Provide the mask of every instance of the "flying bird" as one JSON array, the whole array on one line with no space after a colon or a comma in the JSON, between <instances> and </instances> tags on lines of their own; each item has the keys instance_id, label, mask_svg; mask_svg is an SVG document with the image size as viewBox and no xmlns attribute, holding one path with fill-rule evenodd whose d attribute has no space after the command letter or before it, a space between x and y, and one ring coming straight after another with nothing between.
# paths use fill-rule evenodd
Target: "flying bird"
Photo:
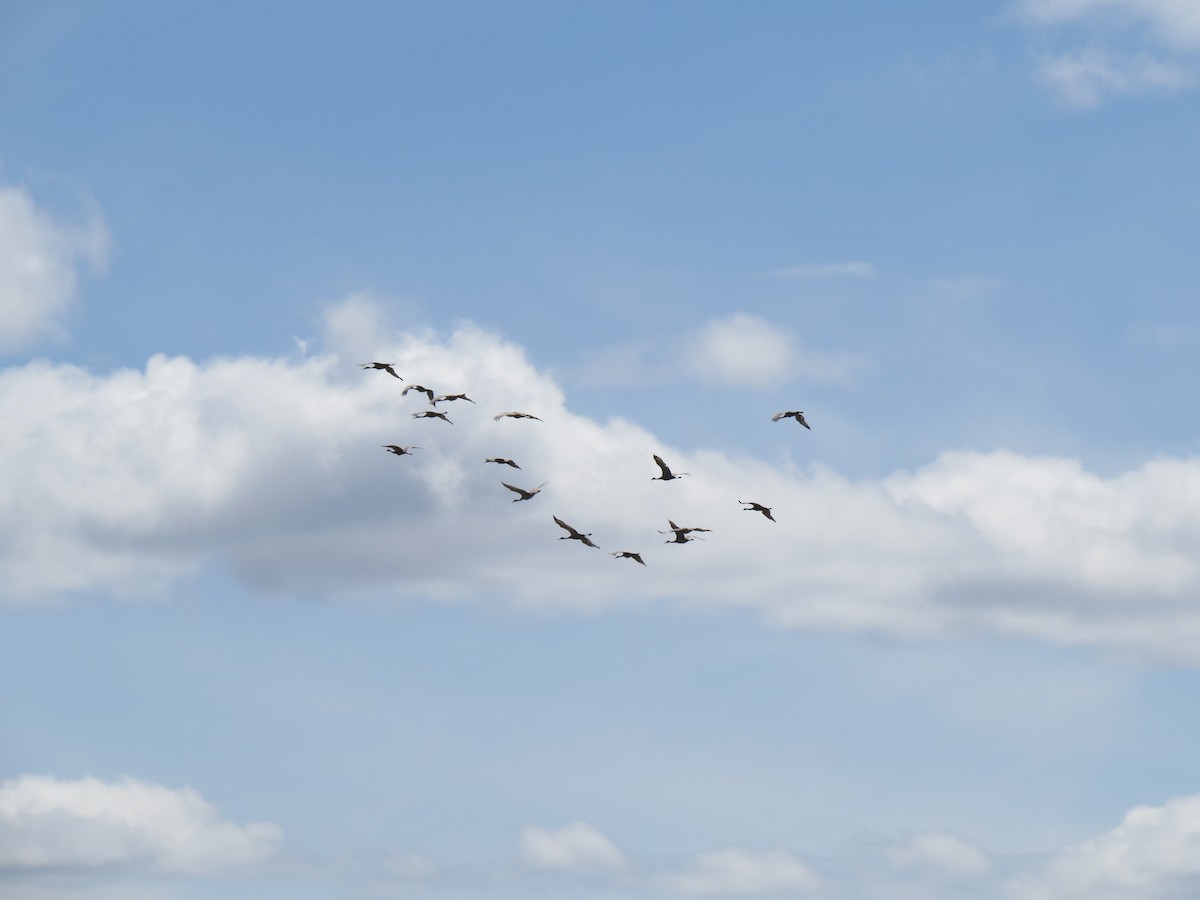
<instances>
[{"instance_id":1,"label":"flying bird","mask_svg":"<svg viewBox=\"0 0 1200 900\"><path fill-rule=\"evenodd\" d=\"M640 553L627 551L614 551L609 554L615 558L626 558L631 559L645 566L646 565L641 557Z\"/></svg>"},{"instance_id":2,"label":"flying bird","mask_svg":"<svg viewBox=\"0 0 1200 900\"><path fill-rule=\"evenodd\" d=\"M510 411L495 415L493 418L494 422L502 418L507 417L518 419L534 419L538 421L544 421L536 416L522 412Z\"/></svg>"},{"instance_id":3,"label":"flying bird","mask_svg":"<svg viewBox=\"0 0 1200 900\"><path fill-rule=\"evenodd\" d=\"M778 421L784 418L792 417L799 423L811 431L811 429L805 419L802 411L788 411L778 413L772 416L772 421Z\"/></svg>"},{"instance_id":4,"label":"flying bird","mask_svg":"<svg viewBox=\"0 0 1200 900\"><path fill-rule=\"evenodd\" d=\"M417 413L413 413L412 418L439 418L451 424L454 424L448 417L446 413L431 411L425 411Z\"/></svg>"},{"instance_id":5,"label":"flying bird","mask_svg":"<svg viewBox=\"0 0 1200 900\"><path fill-rule=\"evenodd\" d=\"M519 502L531 499L535 495L540 492L541 488L544 487L545 483L531 490L526 490L507 483L502 482L502 485L508 489L520 495L521 496L511 502Z\"/></svg>"},{"instance_id":6,"label":"flying bird","mask_svg":"<svg viewBox=\"0 0 1200 900\"><path fill-rule=\"evenodd\" d=\"M712 529L693 527L681 527L677 525L672 521L668 519L669 529L665 531L659 531L659 533L675 533L677 542L685 542L678 540L680 535L685 535L692 532L710 532Z\"/></svg>"},{"instance_id":7,"label":"flying bird","mask_svg":"<svg viewBox=\"0 0 1200 900\"><path fill-rule=\"evenodd\" d=\"M559 539L579 540L586 545L592 547L597 548L599 547L590 540L591 533L581 533L556 516L553 516L555 523L560 527L566 530L568 534L560 537Z\"/></svg>"},{"instance_id":8,"label":"flying bird","mask_svg":"<svg viewBox=\"0 0 1200 900\"><path fill-rule=\"evenodd\" d=\"M494 463L507 465L513 468L518 469L522 468L512 459L502 458L486 458L484 463Z\"/></svg>"},{"instance_id":9,"label":"flying bird","mask_svg":"<svg viewBox=\"0 0 1200 900\"><path fill-rule=\"evenodd\" d=\"M460 393L456 394L447 394L438 396L435 398L431 398L431 403L435 404L439 402L444 402L460 400L465 400L474 404L475 402L464 393Z\"/></svg>"},{"instance_id":10,"label":"flying bird","mask_svg":"<svg viewBox=\"0 0 1200 900\"><path fill-rule=\"evenodd\" d=\"M408 384L402 391L402 396L404 396L410 391L414 391L426 394L430 403L434 403L434 393L432 390L418 384Z\"/></svg>"},{"instance_id":11,"label":"flying bird","mask_svg":"<svg viewBox=\"0 0 1200 900\"><path fill-rule=\"evenodd\" d=\"M744 506L744 511L754 511L761 512L765 517L773 522L776 522L771 513L771 509L755 502L739 501L738 502Z\"/></svg>"},{"instance_id":12,"label":"flying bird","mask_svg":"<svg viewBox=\"0 0 1200 900\"><path fill-rule=\"evenodd\" d=\"M385 445L381 445L392 453L399 456L406 455L411 455L410 451L423 448L415 446Z\"/></svg>"},{"instance_id":13,"label":"flying bird","mask_svg":"<svg viewBox=\"0 0 1200 900\"><path fill-rule=\"evenodd\" d=\"M365 369L372 369L383 370L395 377L399 379L401 378L394 369L392 364L380 362L371 362L369 363L358 364Z\"/></svg>"},{"instance_id":14,"label":"flying bird","mask_svg":"<svg viewBox=\"0 0 1200 900\"><path fill-rule=\"evenodd\" d=\"M685 472L673 473L661 457L656 454L652 456L661 471L662 475L652 477L652 480L659 480L668 481L690 474Z\"/></svg>"},{"instance_id":15,"label":"flying bird","mask_svg":"<svg viewBox=\"0 0 1200 900\"><path fill-rule=\"evenodd\" d=\"M689 530L681 530L674 531L674 537L664 542L671 543L683 544L690 541L697 540L703 540L703 538L689 536ZM698 530L703 530L707 531L709 529L695 529ZM663 534L668 532L659 532Z\"/></svg>"}]
</instances>

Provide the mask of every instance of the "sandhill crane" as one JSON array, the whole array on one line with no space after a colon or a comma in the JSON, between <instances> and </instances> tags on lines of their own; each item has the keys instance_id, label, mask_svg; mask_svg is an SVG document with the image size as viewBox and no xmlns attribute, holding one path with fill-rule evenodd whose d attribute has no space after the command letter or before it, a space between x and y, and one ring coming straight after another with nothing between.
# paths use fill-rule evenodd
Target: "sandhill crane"
<instances>
[{"instance_id":1,"label":"sandhill crane","mask_svg":"<svg viewBox=\"0 0 1200 900\"><path fill-rule=\"evenodd\" d=\"M744 511L756 511L762 513L765 517L773 522L776 522L771 513L771 508L766 507L756 502L740 501L738 502L744 506Z\"/></svg>"},{"instance_id":2,"label":"sandhill crane","mask_svg":"<svg viewBox=\"0 0 1200 900\"><path fill-rule=\"evenodd\" d=\"M426 394L428 399L431 404L434 402L434 392L428 388L418 384L408 384L402 391L402 396L406 396L409 391L414 391Z\"/></svg>"},{"instance_id":3,"label":"sandhill crane","mask_svg":"<svg viewBox=\"0 0 1200 900\"><path fill-rule=\"evenodd\" d=\"M689 540L698 538L687 538L686 535L693 532L710 532L712 529L693 527L681 527L677 525L672 521L668 520L669 530L658 532L663 534L672 533L676 536L673 541L668 541L668 543L674 542L683 543Z\"/></svg>"},{"instance_id":4,"label":"sandhill crane","mask_svg":"<svg viewBox=\"0 0 1200 900\"><path fill-rule=\"evenodd\" d=\"M439 418L451 424L454 424L448 417L446 413L431 411L425 411L417 413L413 413L412 418Z\"/></svg>"},{"instance_id":5,"label":"sandhill crane","mask_svg":"<svg viewBox=\"0 0 1200 900\"><path fill-rule=\"evenodd\" d=\"M395 377L399 379L401 378L394 369L392 364L380 362L371 362L369 363L358 364L365 369L370 369L383 370Z\"/></svg>"},{"instance_id":6,"label":"sandhill crane","mask_svg":"<svg viewBox=\"0 0 1200 900\"><path fill-rule=\"evenodd\" d=\"M560 537L559 539L579 540L586 545L591 547L598 548L598 546L591 541L591 533L581 533L556 516L553 516L555 523L560 527L566 530L568 534Z\"/></svg>"},{"instance_id":7,"label":"sandhill crane","mask_svg":"<svg viewBox=\"0 0 1200 900\"><path fill-rule=\"evenodd\" d=\"M383 445L381 445L392 453L399 456L406 455L411 455L411 451L417 449L423 449L417 446Z\"/></svg>"},{"instance_id":8,"label":"sandhill crane","mask_svg":"<svg viewBox=\"0 0 1200 900\"><path fill-rule=\"evenodd\" d=\"M435 405L440 402L446 402L460 400L465 400L474 404L475 402L464 393L460 393L456 394L446 394L431 398L431 402Z\"/></svg>"},{"instance_id":9,"label":"sandhill crane","mask_svg":"<svg viewBox=\"0 0 1200 900\"><path fill-rule=\"evenodd\" d=\"M544 421L536 416L522 412L512 411L501 413L493 417L494 422L502 418L506 417L518 419L533 419L539 421Z\"/></svg>"},{"instance_id":10,"label":"sandhill crane","mask_svg":"<svg viewBox=\"0 0 1200 900\"><path fill-rule=\"evenodd\" d=\"M545 483L531 490L526 490L510 484L502 482L502 485L511 491L519 494L520 496L511 502L519 502L531 499L535 495L540 492L541 488L544 487Z\"/></svg>"},{"instance_id":11,"label":"sandhill crane","mask_svg":"<svg viewBox=\"0 0 1200 900\"><path fill-rule=\"evenodd\" d=\"M646 565L641 557L640 553L627 551L614 551L609 554L615 558L626 558L631 559L645 566Z\"/></svg>"},{"instance_id":12,"label":"sandhill crane","mask_svg":"<svg viewBox=\"0 0 1200 900\"><path fill-rule=\"evenodd\" d=\"M486 458L484 463L494 463L507 465L513 468L518 469L522 468L512 459L502 458Z\"/></svg>"},{"instance_id":13,"label":"sandhill crane","mask_svg":"<svg viewBox=\"0 0 1200 900\"><path fill-rule=\"evenodd\" d=\"M656 454L652 456L661 471L662 475L652 477L652 480L661 480L666 481L673 480L679 477L688 475L690 474L685 472L673 473L661 457Z\"/></svg>"},{"instance_id":14,"label":"sandhill crane","mask_svg":"<svg viewBox=\"0 0 1200 900\"><path fill-rule=\"evenodd\" d=\"M811 431L811 429L805 419L802 411L788 411L778 413L772 416L772 421L778 421L784 418L792 417L799 423Z\"/></svg>"}]
</instances>

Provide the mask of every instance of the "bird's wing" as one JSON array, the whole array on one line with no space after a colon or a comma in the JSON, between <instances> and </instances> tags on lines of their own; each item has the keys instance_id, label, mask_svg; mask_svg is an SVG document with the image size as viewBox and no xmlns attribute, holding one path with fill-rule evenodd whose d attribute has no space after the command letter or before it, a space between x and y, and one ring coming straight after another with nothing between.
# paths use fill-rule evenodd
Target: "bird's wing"
<instances>
[{"instance_id":1,"label":"bird's wing","mask_svg":"<svg viewBox=\"0 0 1200 900\"><path fill-rule=\"evenodd\" d=\"M514 486L510 484L502 482L502 485L511 491L515 492L522 495L526 494L527 492L520 488Z\"/></svg>"},{"instance_id":2,"label":"bird's wing","mask_svg":"<svg viewBox=\"0 0 1200 900\"><path fill-rule=\"evenodd\" d=\"M656 454L652 456L657 465L658 465L664 476L668 476L672 473L669 468L665 463L661 457Z\"/></svg>"},{"instance_id":3,"label":"bird's wing","mask_svg":"<svg viewBox=\"0 0 1200 900\"><path fill-rule=\"evenodd\" d=\"M782 412L772 415L772 421L778 421L783 418L789 414Z\"/></svg>"},{"instance_id":4,"label":"bird's wing","mask_svg":"<svg viewBox=\"0 0 1200 900\"><path fill-rule=\"evenodd\" d=\"M573 534L577 533L574 528L573 528L558 517L553 515L554 522L560 527Z\"/></svg>"}]
</instances>

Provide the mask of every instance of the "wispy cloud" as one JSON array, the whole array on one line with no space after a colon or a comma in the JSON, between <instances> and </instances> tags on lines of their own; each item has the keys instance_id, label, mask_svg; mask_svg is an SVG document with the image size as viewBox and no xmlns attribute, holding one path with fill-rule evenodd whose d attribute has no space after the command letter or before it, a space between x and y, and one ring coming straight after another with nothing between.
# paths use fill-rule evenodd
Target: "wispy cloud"
<instances>
[{"instance_id":1,"label":"wispy cloud","mask_svg":"<svg viewBox=\"0 0 1200 900\"><path fill-rule=\"evenodd\" d=\"M1146 55L1122 56L1101 48L1087 48L1043 59L1037 69L1037 79L1065 104L1080 109L1096 109L1111 97L1158 93L1170 93L1194 86L1197 80L1194 68Z\"/></svg>"},{"instance_id":2,"label":"wispy cloud","mask_svg":"<svg viewBox=\"0 0 1200 900\"><path fill-rule=\"evenodd\" d=\"M17 349L38 338L59 333L63 318L75 297L80 264L100 269L107 260L109 241L107 230L97 215L83 226L61 225L36 206L28 192L17 186L0 187L0 353Z\"/></svg>"},{"instance_id":3,"label":"wispy cloud","mask_svg":"<svg viewBox=\"0 0 1200 900\"><path fill-rule=\"evenodd\" d=\"M522 831L519 842L521 857L525 864L535 868L566 870L588 872L621 869L627 865L625 856L611 840L594 826L582 821L575 821L555 831L527 825Z\"/></svg>"},{"instance_id":4,"label":"wispy cloud","mask_svg":"<svg viewBox=\"0 0 1200 900\"><path fill-rule=\"evenodd\" d=\"M663 886L672 893L695 896L724 895L791 894L797 892L805 893L815 890L819 883L809 868L793 855L781 850L757 852L735 847L722 849L698 855L692 859L683 871L670 874L663 879Z\"/></svg>"},{"instance_id":5,"label":"wispy cloud","mask_svg":"<svg viewBox=\"0 0 1200 900\"><path fill-rule=\"evenodd\" d=\"M853 261L833 263L809 263L790 266L770 270L763 274L790 279L803 279L829 277L848 277L864 279L874 278L877 273L876 267L869 262Z\"/></svg>"},{"instance_id":6,"label":"wispy cloud","mask_svg":"<svg viewBox=\"0 0 1200 900\"><path fill-rule=\"evenodd\" d=\"M1114 97L1172 93L1195 87L1199 81L1195 53L1200 50L1200 6L1187 0L1019 0L1010 8L1017 20L1040 31L1055 28L1080 35L1075 47L1040 55L1035 71L1034 79L1065 105L1080 110L1097 109Z\"/></svg>"},{"instance_id":7,"label":"wispy cloud","mask_svg":"<svg viewBox=\"0 0 1200 900\"><path fill-rule=\"evenodd\" d=\"M606 348L593 356L580 370L579 377L587 385L633 386L697 380L708 385L741 388L764 388L786 384L799 380L839 383L851 381L866 365L865 358L851 353L817 350L807 346L789 329L745 312L707 320L689 334L668 343L630 342Z\"/></svg>"},{"instance_id":8,"label":"wispy cloud","mask_svg":"<svg viewBox=\"0 0 1200 900\"><path fill-rule=\"evenodd\" d=\"M978 875L991 869L990 857L977 847L959 837L943 832L928 832L915 835L907 841L887 847L886 856L893 866L904 869L931 869L952 876Z\"/></svg>"}]
</instances>

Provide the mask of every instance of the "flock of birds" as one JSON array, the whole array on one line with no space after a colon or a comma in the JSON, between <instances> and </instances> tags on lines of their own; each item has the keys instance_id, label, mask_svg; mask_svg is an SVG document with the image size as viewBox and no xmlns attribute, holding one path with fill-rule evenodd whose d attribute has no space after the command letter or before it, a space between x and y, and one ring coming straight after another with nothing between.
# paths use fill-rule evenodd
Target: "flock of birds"
<instances>
[{"instance_id":1,"label":"flock of birds","mask_svg":"<svg viewBox=\"0 0 1200 900\"><path fill-rule=\"evenodd\" d=\"M414 419L439 419L453 425L447 413L436 411L437 404L457 401L476 402L464 393L435 395L433 390L417 383L408 383L400 393L405 397L410 391L423 394L435 409L412 413ZM663 543L682 544L695 540L703 540L697 533L711 532L709 528L680 526L668 519L668 529L658 533L673 535ZM559 540L576 540L589 547L599 548L592 540L592 534L580 532L555 514L553 521L566 532ZM686 472L674 472L658 454L651 454L660 471L660 475L652 476L651 480L670 481L690 474ZM538 494L546 483L527 489L502 481L502 486L518 495L512 502L528 501ZM757 502L738 500L744 511L760 512L767 520L775 522L771 508ZM802 411L783 411L772 416L772 422L792 417L799 425L811 430ZM380 370L403 381L391 363L369 362L359 364L362 369ZM412 451L423 449L414 445L385 444L381 446L397 456L411 455ZM542 420L538 416L518 411L506 411L493 416L494 422L504 418ZM642 565L646 565L639 552L623 550L609 552L615 558L630 559ZM484 462L522 469L513 459L502 457L487 457Z\"/></svg>"}]
</instances>

